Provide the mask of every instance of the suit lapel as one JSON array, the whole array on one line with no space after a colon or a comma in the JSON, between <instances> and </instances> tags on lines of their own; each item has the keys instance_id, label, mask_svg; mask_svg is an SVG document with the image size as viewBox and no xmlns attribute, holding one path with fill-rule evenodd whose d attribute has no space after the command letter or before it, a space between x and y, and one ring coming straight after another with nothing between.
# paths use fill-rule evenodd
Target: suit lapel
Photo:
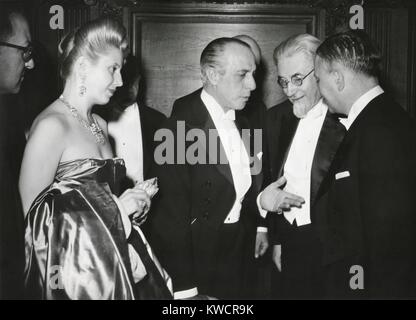
<instances>
[{"instance_id":1,"label":"suit lapel","mask_svg":"<svg viewBox=\"0 0 416 320\"><path fill-rule=\"evenodd\" d=\"M227 161L226 154L214 123L206 107L200 97L200 91L198 91L194 105L192 119L195 121L192 123L188 121L187 124L192 130L192 127L203 130L206 140L206 146L200 145L201 152L204 148L205 154L209 156L207 160L209 164L210 163L215 164L215 168L219 171L220 174L224 176L231 185L234 185L230 167L228 162L223 164L220 162L222 154L225 161ZM216 146L217 154L211 153L209 149L210 144ZM212 138L217 139L216 143L212 142L210 143L210 131L215 130L216 134L211 134Z\"/></svg>"},{"instance_id":2,"label":"suit lapel","mask_svg":"<svg viewBox=\"0 0 416 320\"><path fill-rule=\"evenodd\" d=\"M281 123L281 129L279 139L278 138L279 143L276 149L275 161L270 165L276 165L277 178L283 175L284 165L286 161L290 148L292 142L297 129L299 123L299 119L292 114L284 116Z\"/></svg>"},{"instance_id":3,"label":"suit lapel","mask_svg":"<svg viewBox=\"0 0 416 320\"><path fill-rule=\"evenodd\" d=\"M262 164L255 153L256 149L254 146L255 141L254 140L254 128L252 128L249 122L245 116L240 113L242 112L236 112L236 120L235 122L238 129L249 158L250 162L250 169L253 181L255 182L256 189L259 193L262 186L263 180L263 173L261 169ZM258 174L252 174L257 172L258 170Z\"/></svg>"},{"instance_id":4,"label":"suit lapel","mask_svg":"<svg viewBox=\"0 0 416 320\"><path fill-rule=\"evenodd\" d=\"M321 184L325 176L326 176L333 161L338 148L344 137L344 131L342 126L335 117L328 111L324 120L320 133L314 155L311 173L311 198L310 202L312 207Z\"/></svg>"},{"instance_id":5,"label":"suit lapel","mask_svg":"<svg viewBox=\"0 0 416 320\"><path fill-rule=\"evenodd\" d=\"M339 144L339 146L335 153L335 155L328 171L317 191L315 199L315 202L326 192L334 180L336 172L345 160L350 149L352 143L357 139L357 134L359 137L359 132L361 127L365 127L367 125L368 119L371 119L371 113L374 108L370 106L372 106L376 99L372 100L369 104L357 117L354 122L346 133L344 137Z\"/></svg>"},{"instance_id":6,"label":"suit lapel","mask_svg":"<svg viewBox=\"0 0 416 320\"><path fill-rule=\"evenodd\" d=\"M153 137L149 136L151 133L151 131L147 125L147 121L144 108L139 104L138 103L139 109L140 125L141 127L137 129L141 130L142 146L142 151L141 149L143 160L143 176L145 181L147 177L147 173L149 172L151 166L152 160L150 157L153 157L153 151L149 143L151 141L153 141Z\"/></svg>"}]
</instances>

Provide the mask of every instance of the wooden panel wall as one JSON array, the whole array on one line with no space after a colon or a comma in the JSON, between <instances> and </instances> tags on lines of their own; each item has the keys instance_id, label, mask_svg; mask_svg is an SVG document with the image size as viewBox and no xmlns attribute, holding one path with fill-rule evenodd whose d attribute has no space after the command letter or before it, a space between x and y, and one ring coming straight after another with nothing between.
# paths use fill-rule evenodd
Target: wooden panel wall
<instances>
[{"instance_id":1,"label":"wooden panel wall","mask_svg":"<svg viewBox=\"0 0 416 320\"><path fill-rule=\"evenodd\" d=\"M396 9L370 8L365 11L365 31L369 34L372 39L378 46L382 54L382 66L381 82L386 91L392 94L400 105L412 114L412 103L408 95L409 90L407 73L411 70L408 69L410 58L408 48L408 40L409 36L408 32L408 11L404 9Z\"/></svg>"},{"instance_id":2,"label":"wooden panel wall","mask_svg":"<svg viewBox=\"0 0 416 320\"><path fill-rule=\"evenodd\" d=\"M202 50L211 40L220 37L230 37L240 34L246 34L257 40L262 50L262 62L257 84L263 95L264 102L270 107L285 99L281 90L276 84L275 70L272 59L273 50L279 43L291 35L306 32L322 36L324 23L324 16L321 10L308 10L302 7L286 9L278 6L268 5L214 5L201 7L195 4L186 6L182 5L175 7L149 7L130 12L131 26L131 36L133 53L141 58L146 86L145 101L147 105L169 115L174 100L201 87L199 61Z\"/></svg>"}]
</instances>

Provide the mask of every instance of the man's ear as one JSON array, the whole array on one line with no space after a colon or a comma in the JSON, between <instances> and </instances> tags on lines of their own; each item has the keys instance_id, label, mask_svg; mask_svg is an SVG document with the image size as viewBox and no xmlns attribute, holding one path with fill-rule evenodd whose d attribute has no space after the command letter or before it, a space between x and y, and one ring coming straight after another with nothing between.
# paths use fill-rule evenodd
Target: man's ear
<instances>
[{"instance_id":1,"label":"man's ear","mask_svg":"<svg viewBox=\"0 0 416 320\"><path fill-rule=\"evenodd\" d=\"M214 68L212 67L208 67L206 70L206 74L207 78L212 85L217 85L219 80L219 75L218 71Z\"/></svg>"},{"instance_id":2,"label":"man's ear","mask_svg":"<svg viewBox=\"0 0 416 320\"><path fill-rule=\"evenodd\" d=\"M331 68L332 69L331 71L337 90L340 92L344 89L345 85L345 76L344 71L341 66L337 63L332 63Z\"/></svg>"},{"instance_id":3,"label":"man's ear","mask_svg":"<svg viewBox=\"0 0 416 320\"><path fill-rule=\"evenodd\" d=\"M344 88L345 86L345 78L343 72L340 70L334 70L333 73L333 75L336 87L340 93Z\"/></svg>"}]
</instances>

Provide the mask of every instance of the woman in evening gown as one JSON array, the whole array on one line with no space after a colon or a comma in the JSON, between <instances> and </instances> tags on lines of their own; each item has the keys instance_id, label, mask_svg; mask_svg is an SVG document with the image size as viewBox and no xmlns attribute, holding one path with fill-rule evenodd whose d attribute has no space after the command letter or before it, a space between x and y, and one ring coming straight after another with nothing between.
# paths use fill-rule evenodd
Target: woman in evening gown
<instances>
[{"instance_id":1,"label":"woman in evening gown","mask_svg":"<svg viewBox=\"0 0 416 320\"><path fill-rule=\"evenodd\" d=\"M124 160L113 157L107 134L107 123L91 111L93 105L105 105L122 82L120 72L123 62L123 51L126 47L124 28L118 22L108 19L99 19L88 23L66 37L60 44L61 62L60 72L64 82L63 94L35 119L30 132L22 164L19 185L25 215L25 286L29 298L44 299L171 299L171 283L169 277L160 265L139 228L132 221L145 217L150 207L152 192L136 186L121 193L118 186L125 174Z\"/></svg>"}]
</instances>

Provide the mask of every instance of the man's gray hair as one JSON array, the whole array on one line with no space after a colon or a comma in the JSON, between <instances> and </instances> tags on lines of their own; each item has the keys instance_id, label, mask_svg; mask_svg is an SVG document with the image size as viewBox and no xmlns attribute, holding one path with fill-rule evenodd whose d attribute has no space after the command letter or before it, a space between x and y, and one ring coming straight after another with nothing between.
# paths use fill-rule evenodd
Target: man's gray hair
<instances>
[{"instance_id":1,"label":"man's gray hair","mask_svg":"<svg viewBox=\"0 0 416 320\"><path fill-rule=\"evenodd\" d=\"M304 33L306 34L300 34L292 36L287 39L278 45L275 49L273 55L274 62L277 66L278 61L284 56L290 56L298 52L302 52L311 58L313 63L315 58L317 49L321 43L321 40L310 34Z\"/></svg>"}]
</instances>

